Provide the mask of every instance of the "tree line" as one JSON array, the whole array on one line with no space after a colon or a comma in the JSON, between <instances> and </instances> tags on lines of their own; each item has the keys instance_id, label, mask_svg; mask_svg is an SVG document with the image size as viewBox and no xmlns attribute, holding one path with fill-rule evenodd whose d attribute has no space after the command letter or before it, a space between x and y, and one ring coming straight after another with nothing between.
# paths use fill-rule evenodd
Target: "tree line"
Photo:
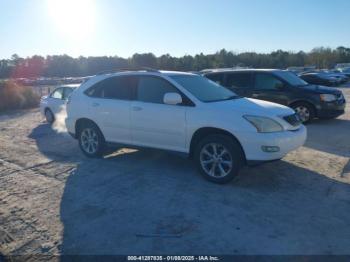
<instances>
[{"instance_id":1,"label":"tree line","mask_svg":"<svg viewBox=\"0 0 350 262\"><path fill-rule=\"evenodd\" d=\"M321 47L315 48L308 52L291 52L279 50L269 53L262 53L248 52L236 53L223 49L213 54L206 55L202 53L193 56L187 55L180 57L174 57L168 54L157 57L153 53L135 54L129 58L123 58L116 56L86 57L82 56L75 58L65 55L44 56L35 55L31 57L23 58L15 54L9 59L4 59L0 60L0 78L21 78L36 77L40 76L45 77L73 77L93 75L102 71L130 67L149 67L166 70L191 71L198 71L209 68L225 68L239 66L243 67L264 68L277 68L284 69L291 66L300 66L313 65L319 68L333 68L336 63L350 63L350 48L340 46L336 49Z\"/></svg>"}]
</instances>

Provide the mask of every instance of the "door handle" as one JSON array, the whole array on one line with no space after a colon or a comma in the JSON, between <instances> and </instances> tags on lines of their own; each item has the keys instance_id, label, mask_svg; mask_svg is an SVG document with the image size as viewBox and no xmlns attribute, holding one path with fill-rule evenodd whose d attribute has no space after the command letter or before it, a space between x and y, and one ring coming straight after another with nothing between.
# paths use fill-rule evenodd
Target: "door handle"
<instances>
[{"instance_id":1,"label":"door handle","mask_svg":"<svg viewBox=\"0 0 350 262\"><path fill-rule=\"evenodd\" d=\"M97 103L94 103L93 102L92 107L97 107L101 104Z\"/></svg>"},{"instance_id":2,"label":"door handle","mask_svg":"<svg viewBox=\"0 0 350 262\"><path fill-rule=\"evenodd\" d=\"M134 106L132 107L133 111L141 111L142 109L143 108L138 106Z\"/></svg>"}]
</instances>

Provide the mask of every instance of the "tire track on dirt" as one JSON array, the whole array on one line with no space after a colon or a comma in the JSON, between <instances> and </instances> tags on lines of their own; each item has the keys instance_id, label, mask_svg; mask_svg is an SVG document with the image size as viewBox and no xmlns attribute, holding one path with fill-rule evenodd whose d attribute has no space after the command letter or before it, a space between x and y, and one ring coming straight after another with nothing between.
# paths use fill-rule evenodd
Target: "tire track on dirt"
<instances>
[{"instance_id":1,"label":"tire track on dirt","mask_svg":"<svg viewBox=\"0 0 350 262\"><path fill-rule=\"evenodd\" d=\"M29 167L24 167L10 162L6 160L0 159L0 183L5 190L0 190L0 251L5 255L16 255L42 253L44 249L48 253L57 252L60 238L58 232L61 227L59 215L59 206L64 186L64 182L69 175L69 171L75 167L68 164L60 164L60 168L54 172L43 172L58 164L53 161L34 165ZM52 224L46 222L48 221L56 221Z\"/></svg>"}]
</instances>

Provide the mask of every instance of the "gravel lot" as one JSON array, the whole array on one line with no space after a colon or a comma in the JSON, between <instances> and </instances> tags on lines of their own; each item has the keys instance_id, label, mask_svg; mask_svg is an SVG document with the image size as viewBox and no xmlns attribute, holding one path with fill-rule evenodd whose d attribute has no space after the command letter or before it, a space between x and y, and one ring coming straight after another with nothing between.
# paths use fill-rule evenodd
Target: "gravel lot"
<instances>
[{"instance_id":1,"label":"gravel lot","mask_svg":"<svg viewBox=\"0 0 350 262\"><path fill-rule=\"evenodd\" d=\"M37 110L25 111L0 116L0 253L7 254L219 254L350 254L350 104L345 115L336 120L316 121L308 127L308 139L306 145L280 161L253 168L245 168L236 182L223 186L210 183L200 178L191 161L173 154L152 150L119 149L102 159L87 159L80 152L77 142L64 133L56 133L45 123ZM350 88L343 88L344 92L350 102Z\"/></svg>"}]
</instances>

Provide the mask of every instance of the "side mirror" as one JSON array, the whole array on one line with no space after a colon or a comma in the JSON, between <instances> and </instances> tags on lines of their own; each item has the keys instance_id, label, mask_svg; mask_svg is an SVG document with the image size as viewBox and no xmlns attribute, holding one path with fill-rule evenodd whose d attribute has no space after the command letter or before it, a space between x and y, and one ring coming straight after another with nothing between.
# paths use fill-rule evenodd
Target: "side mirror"
<instances>
[{"instance_id":1,"label":"side mirror","mask_svg":"<svg viewBox=\"0 0 350 262\"><path fill-rule=\"evenodd\" d=\"M180 94L176 93L166 93L164 96L163 100L164 104L172 105L176 105L182 103L182 96L181 98Z\"/></svg>"}]
</instances>

